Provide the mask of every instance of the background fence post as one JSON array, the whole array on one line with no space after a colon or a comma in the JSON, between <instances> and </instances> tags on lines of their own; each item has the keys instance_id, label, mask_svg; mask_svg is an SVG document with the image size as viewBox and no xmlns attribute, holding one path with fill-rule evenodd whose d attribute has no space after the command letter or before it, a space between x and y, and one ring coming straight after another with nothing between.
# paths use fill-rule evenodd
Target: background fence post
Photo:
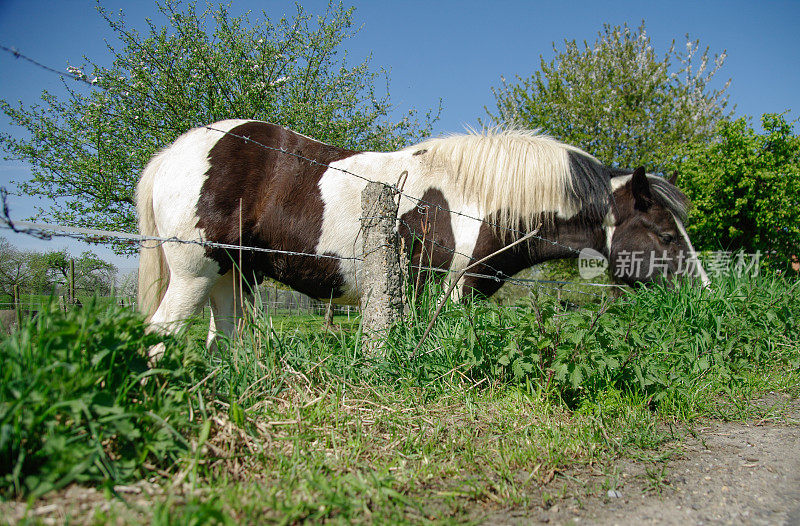
<instances>
[{"instance_id":1,"label":"background fence post","mask_svg":"<svg viewBox=\"0 0 800 526\"><path fill-rule=\"evenodd\" d=\"M22 318L21 299L19 287L16 283L13 287L12 296L13 307L15 311L16 320L18 330L22 325Z\"/></svg>"},{"instance_id":2,"label":"background fence post","mask_svg":"<svg viewBox=\"0 0 800 526\"><path fill-rule=\"evenodd\" d=\"M68 281L69 279L68 290L68 294L69 304L75 304L76 300L75 291L75 266L74 259L70 259L69 266L69 274Z\"/></svg>"},{"instance_id":3,"label":"background fence post","mask_svg":"<svg viewBox=\"0 0 800 526\"><path fill-rule=\"evenodd\" d=\"M380 183L368 183L361 196L362 214L363 251L364 257L360 279L363 343L366 355L375 355L382 354L384 350L383 340L392 324L401 318L403 309L402 282L399 254L399 236L396 230L398 204L395 201L395 192L393 188Z\"/></svg>"},{"instance_id":4,"label":"background fence post","mask_svg":"<svg viewBox=\"0 0 800 526\"><path fill-rule=\"evenodd\" d=\"M323 327L326 329L333 329L334 325L334 311L332 301L329 300L325 307Z\"/></svg>"}]
</instances>

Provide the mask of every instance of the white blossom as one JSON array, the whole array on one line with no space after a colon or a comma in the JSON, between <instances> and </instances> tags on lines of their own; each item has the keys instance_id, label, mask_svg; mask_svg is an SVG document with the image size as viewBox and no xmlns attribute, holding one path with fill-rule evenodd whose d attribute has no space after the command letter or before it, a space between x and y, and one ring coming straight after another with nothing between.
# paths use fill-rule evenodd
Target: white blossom
<instances>
[{"instance_id":1,"label":"white blossom","mask_svg":"<svg viewBox=\"0 0 800 526\"><path fill-rule=\"evenodd\" d=\"M287 76L282 76L269 83L270 86L273 87L277 86L287 81L291 80L291 77Z\"/></svg>"}]
</instances>

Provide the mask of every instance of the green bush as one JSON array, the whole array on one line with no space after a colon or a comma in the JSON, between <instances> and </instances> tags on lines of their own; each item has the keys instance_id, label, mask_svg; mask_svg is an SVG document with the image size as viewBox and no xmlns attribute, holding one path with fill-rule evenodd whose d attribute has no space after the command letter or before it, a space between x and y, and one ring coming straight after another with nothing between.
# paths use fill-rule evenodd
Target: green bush
<instances>
[{"instance_id":1,"label":"green bush","mask_svg":"<svg viewBox=\"0 0 800 526\"><path fill-rule=\"evenodd\" d=\"M116 483L141 478L146 472L144 465L169 467L186 452L188 444L179 432L188 428L182 368L172 357L175 342L153 334L146 334L142 318L130 309L98 307L94 301L85 307L65 314L52 307L26 323L17 331L0 342L0 494L7 496L18 494L39 495L72 483ZM146 357L147 347L164 341L168 350L158 369L149 369Z\"/></svg>"},{"instance_id":2,"label":"green bush","mask_svg":"<svg viewBox=\"0 0 800 526\"><path fill-rule=\"evenodd\" d=\"M794 130L794 123L781 114L765 114L760 118L764 130L761 134L743 118L719 124L716 140L687 143L684 147L686 161L680 166L679 186L685 189L694 204L687 227L697 250L743 250L749 253L762 252L762 262L776 269L785 269L792 255L797 255L800 242L800 216L797 212L797 197L800 193L800 139Z\"/></svg>"}]
</instances>

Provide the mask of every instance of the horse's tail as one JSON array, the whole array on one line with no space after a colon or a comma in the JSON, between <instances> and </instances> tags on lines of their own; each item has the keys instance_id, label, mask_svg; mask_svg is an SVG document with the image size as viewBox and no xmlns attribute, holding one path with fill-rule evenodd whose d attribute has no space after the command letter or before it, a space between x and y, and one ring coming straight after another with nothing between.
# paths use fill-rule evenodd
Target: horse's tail
<instances>
[{"instance_id":1,"label":"horse's tail","mask_svg":"<svg viewBox=\"0 0 800 526\"><path fill-rule=\"evenodd\" d=\"M163 298L169 283L169 271L161 243L150 241L143 241L140 250L138 281L138 308L149 322ZM142 236L157 237L158 233L153 206L153 188L156 176L161 166L164 152L154 156L145 168L136 189L136 205L138 214L139 232Z\"/></svg>"}]
</instances>

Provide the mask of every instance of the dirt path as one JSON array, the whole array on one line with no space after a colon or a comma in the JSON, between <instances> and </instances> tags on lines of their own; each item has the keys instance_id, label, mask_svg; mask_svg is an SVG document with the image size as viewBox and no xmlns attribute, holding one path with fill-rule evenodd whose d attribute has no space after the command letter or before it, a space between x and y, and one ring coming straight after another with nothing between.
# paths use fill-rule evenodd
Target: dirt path
<instances>
[{"instance_id":1,"label":"dirt path","mask_svg":"<svg viewBox=\"0 0 800 526\"><path fill-rule=\"evenodd\" d=\"M616 489L595 491L593 496L565 498L546 511L531 517L487 517L487 522L522 524L537 520L542 523L559 524L643 525L652 524L681 526L707 524L800 525L800 411L792 410L785 423L713 423L706 427L696 429L696 436L686 438L671 459L662 465L625 460L619 461L615 467Z\"/></svg>"}]
</instances>

